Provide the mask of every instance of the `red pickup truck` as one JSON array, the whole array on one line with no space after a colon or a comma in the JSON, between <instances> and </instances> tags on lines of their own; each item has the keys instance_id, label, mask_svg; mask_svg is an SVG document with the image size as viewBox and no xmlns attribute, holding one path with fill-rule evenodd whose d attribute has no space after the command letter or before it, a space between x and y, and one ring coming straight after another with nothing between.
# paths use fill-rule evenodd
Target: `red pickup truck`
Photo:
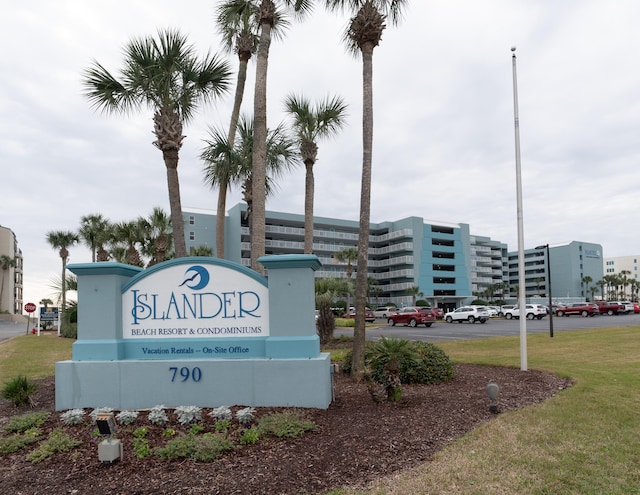
<instances>
[{"instance_id":1,"label":"red pickup truck","mask_svg":"<svg viewBox=\"0 0 640 495\"><path fill-rule=\"evenodd\" d=\"M617 302L609 302L599 301L597 303L600 313L600 314L615 315L626 312L626 308L624 305Z\"/></svg>"}]
</instances>

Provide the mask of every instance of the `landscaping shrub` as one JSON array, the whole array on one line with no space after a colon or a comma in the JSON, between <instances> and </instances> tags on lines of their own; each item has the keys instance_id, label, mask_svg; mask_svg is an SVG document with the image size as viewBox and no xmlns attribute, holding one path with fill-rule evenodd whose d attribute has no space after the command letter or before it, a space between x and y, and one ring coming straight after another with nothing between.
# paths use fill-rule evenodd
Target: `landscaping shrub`
<instances>
[{"instance_id":1,"label":"landscaping shrub","mask_svg":"<svg viewBox=\"0 0 640 495\"><path fill-rule=\"evenodd\" d=\"M33 405L32 395L36 389L36 385L32 382L24 375L19 375L7 381L2 390L2 397L11 401L18 407L28 404Z\"/></svg>"},{"instance_id":2,"label":"landscaping shrub","mask_svg":"<svg viewBox=\"0 0 640 495\"><path fill-rule=\"evenodd\" d=\"M443 350L435 345L427 342L411 341L403 339L383 339L387 341L382 349L378 343L368 341L365 346L365 364L371 371L372 377L379 382L382 378L384 365L388 362L392 349L407 346L411 352L406 354L404 358L399 360L400 372L399 372L401 383L406 384L414 383L423 384L431 384L441 382L453 378L455 372L453 363ZM352 351L348 351L342 363L342 368L345 373L350 373L352 364ZM393 341L402 341L407 342L401 344ZM399 353L400 349L394 351Z\"/></svg>"}]
</instances>

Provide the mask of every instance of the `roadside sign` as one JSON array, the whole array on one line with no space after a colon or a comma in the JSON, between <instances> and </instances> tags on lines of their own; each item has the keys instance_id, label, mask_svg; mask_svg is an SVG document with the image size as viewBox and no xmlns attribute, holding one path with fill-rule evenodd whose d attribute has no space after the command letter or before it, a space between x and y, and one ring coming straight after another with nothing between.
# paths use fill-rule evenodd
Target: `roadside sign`
<instances>
[{"instance_id":1,"label":"roadside sign","mask_svg":"<svg viewBox=\"0 0 640 495\"><path fill-rule=\"evenodd\" d=\"M26 312L31 313L35 312L37 307L36 308L36 304L32 303L29 303L25 304L24 308Z\"/></svg>"}]
</instances>

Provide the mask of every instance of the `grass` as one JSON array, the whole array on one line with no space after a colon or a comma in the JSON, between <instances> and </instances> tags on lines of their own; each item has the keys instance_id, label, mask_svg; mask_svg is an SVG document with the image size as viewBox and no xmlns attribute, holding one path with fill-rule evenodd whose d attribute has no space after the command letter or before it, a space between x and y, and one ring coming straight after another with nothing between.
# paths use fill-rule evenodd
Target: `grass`
<instances>
[{"instance_id":1,"label":"grass","mask_svg":"<svg viewBox=\"0 0 640 495\"><path fill-rule=\"evenodd\" d=\"M54 375L55 362L71 359L71 346L75 340L58 337L56 333L41 333L40 336L30 334L9 339L0 343L0 386L18 375L26 375L30 380Z\"/></svg>"},{"instance_id":2,"label":"grass","mask_svg":"<svg viewBox=\"0 0 640 495\"><path fill-rule=\"evenodd\" d=\"M432 461L391 480L383 480L366 492L337 491L336 494L366 493L370 495L473 494L640 494L640 420L640 327L619 327L558 333L553 338L540 334L527 338L528 368L548 370L575 379L574 386L542 404L503 414L455 442L435 456ZM520 367L519 336L446 343L439 344L454 361Z\"/></svg>"},{"instance_id":3,"label":"grass","mask_svg":"<svg viewBox=\"0 0 640 495\"><path fill-rule=\"evenodd\" d=\"M364 493L341 489L330 492L335 495L364 494L368 495L491 494L640 494L640 327L615 327L606 329L559 332L552 338L544 334L530 335L527 340L529 369L542 369L575 379L574 386L541 404L502 414L447 447L426 464L388 480L382 480ZM52 375L54 361L70 359L72 340L49 336L21 336L0 344L0 383L20 373L32 378ZM438 344L455 362L520 367L520 344L517 336L442 343Z\"/></svg>"}]
</instances>

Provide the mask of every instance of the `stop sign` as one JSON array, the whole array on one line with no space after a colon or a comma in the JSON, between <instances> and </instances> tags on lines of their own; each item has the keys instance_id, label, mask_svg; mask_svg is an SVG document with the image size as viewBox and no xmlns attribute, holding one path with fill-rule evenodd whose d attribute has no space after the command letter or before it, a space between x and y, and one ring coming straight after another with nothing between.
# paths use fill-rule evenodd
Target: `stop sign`
<instances>
[{"instance_id":1,"label":"stop sign","mask_svg":"<svg viewBox=\"0 0 640 495\"><path fill-rule=\"evenodd\" d=\"M25 304L24 308L26 312L31 313L35 312L37 307L36 308L36 304L32 303L29 303Z\"/></svg>"}]
</instances>

